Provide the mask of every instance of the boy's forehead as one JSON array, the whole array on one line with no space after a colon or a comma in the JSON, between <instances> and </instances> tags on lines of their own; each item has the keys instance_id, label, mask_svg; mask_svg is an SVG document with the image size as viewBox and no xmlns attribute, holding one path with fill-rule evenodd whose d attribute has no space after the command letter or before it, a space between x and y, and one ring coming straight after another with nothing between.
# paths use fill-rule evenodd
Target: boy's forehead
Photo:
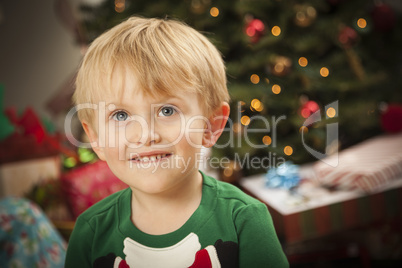
<instances>
[{"instance_id":1,"label":"boy's forehead","mask_svg":"<svg viewBox=\"0 0 402 268\"><path fill-rule=\"evenodd\" d=\"M181 93L189 90L182 89L172 85L173 88L158 88L158 85L153 84L152 82L148 83L145 83L143 76L138 74L137 71L127 65L117 64L113 69L110 80L105 83L110 85L107 91L108 95L107 98L119 98L122 100L127 99L131 99L139 96L143 97L156 99L165 98L169 98L180 97ZM160 81L164 78L159 78ZM148 86L143 86L145 84Z\"/></svg>"}]
</instances>

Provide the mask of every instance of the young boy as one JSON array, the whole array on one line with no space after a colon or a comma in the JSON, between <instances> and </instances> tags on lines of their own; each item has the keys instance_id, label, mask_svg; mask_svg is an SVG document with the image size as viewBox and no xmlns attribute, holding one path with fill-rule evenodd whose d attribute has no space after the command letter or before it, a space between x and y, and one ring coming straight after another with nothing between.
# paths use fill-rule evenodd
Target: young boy
<instances>
[{"instance_id":1,"label":"young boy","mask_svg":"<svg viewBox=\"0 0 402 268\"><path fill-rule=\"evenodd\" d=\"M95 151L101 160L106 161L116 176L128 185L127 189L114 194L95 204L79 217L69 242L66 263L66 268L89 267L152 267L287 267L288 263L275 233L271 218L265 205L243 193L232 185L218 181L198 171L201 147L212 147L224 129L229 113L225 68L219 52L205 37L193 29L177 21L132 17L103 34L93 42L86 54L78 74L74 99L78 107L78 115Z\"/></svg>"}]
</instances>

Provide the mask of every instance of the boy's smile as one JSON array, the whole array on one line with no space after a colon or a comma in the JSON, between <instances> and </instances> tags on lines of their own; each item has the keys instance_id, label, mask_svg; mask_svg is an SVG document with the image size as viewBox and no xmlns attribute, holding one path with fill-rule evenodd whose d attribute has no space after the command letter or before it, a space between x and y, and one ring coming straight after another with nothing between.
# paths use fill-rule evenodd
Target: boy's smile
<instances>
[{"instance_id":1,"label":"boy's smile","mask_svg":"<svg viewBox=\"0 0 402 268\"><path fill-rule=\"evenodd\" d=\"M145 162L143 163L153 162L162 161L172 156L174 154L161 151L149 151L151 152L137 153L133 154L133 155L129 160L132 162Z\"/></svg>"}]
</instances>

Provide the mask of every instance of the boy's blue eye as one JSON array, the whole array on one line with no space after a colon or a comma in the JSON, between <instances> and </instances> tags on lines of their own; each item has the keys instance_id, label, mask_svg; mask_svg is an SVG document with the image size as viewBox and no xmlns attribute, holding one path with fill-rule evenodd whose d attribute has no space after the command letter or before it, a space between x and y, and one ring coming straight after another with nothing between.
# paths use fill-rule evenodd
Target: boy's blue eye
<instances>
[{"instance_id":1,"label":"boy's blue eye","mask_svg":"<svg viewBox=\"0 0 402 268\"><path fill-rule=\"evenodd\" d=\"M159 112L158 116L172 116L176 111L173 107L165 106L166 107L162 107Z\"/></svg>"},{"instance_id":2,"label":"boy's blue eye","mask_svg":"<svg viewBox=\"0 0 402 268\"><path fill-rule=\"evenodd\" d=\"M113 116L113 119L117 121L124 121L128 119L128 115L127 113L123 111L118 111L120 112L116 112Z\"/></svg>"}]
</instances>

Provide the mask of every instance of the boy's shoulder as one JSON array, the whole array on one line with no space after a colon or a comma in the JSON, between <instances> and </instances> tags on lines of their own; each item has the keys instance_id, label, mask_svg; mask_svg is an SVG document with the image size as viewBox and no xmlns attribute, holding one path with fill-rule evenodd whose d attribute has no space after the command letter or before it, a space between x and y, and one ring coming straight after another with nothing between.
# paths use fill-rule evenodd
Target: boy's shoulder
<instances>
[{"instance_id":1,"label":"boy's shoulder","mask_svg":"<svg viewBox=\"0 0 402 268\"><path fill-rule=\"evenodd\" d=\"M255 204L263 204L263 203L249 195L244 192L236 186L232 184L216 179L210 176L204 174L204 184L210 187L214 192L215 190L218 200L230 202L237 203L244 206Z\"/></svg>"},{"instance_id":2,"label":"boy's shoulder","mask_svg":"<svg viewBox=\"0 0 402 268\"><path fill-rule=\"evenodd\" d=\"M101 200L94 204L82 213L79 217L85 219L86 221L90 221L93 218L104 213L109 211L113 209L117 209L118 205L120 199L125 197L130 196L130 188L126 188L126 189L121 190L110 195Z\"/></svg>"}]
</instances>

